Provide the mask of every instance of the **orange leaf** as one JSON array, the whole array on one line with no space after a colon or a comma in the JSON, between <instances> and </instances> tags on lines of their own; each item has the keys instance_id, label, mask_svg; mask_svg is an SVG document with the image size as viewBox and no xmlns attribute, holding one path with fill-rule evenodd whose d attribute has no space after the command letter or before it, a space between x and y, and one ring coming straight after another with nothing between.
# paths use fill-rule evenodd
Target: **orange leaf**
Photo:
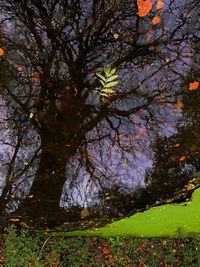
<instances>
[{"instance_id":1,"label":"orange leaf","mask_svg":"<svg viewBox=\"0 0 200 267\"><path fill-rule=\"evenodd\" d=\"M0 56L3 56L4 55L4 51L1 47L0 49Z\"/></svg>"},{"instance_id":2,"label":"orange leaf","mask_svg":"<svg viewBox=\"0 0 200 267\"><path fill-rule=\"evenodd\" d=\"M110 254L113 252L106 246L102 246L101 249L102 252L105 256Z\"/></svg>"},{"instance_id":3,"label":"orange leaf","mask_svg":"<svg viewBox=\"0 0 200 267\"><path fill-rule=\"evenodd\" d=\"M155 16L152 20L153 25L155 25L159 23L160 23L161 20L160 19L158 16Z\"/></svg>"},{"instance_id":4,"label":"orange leaf","mask_svg":"<svg viewBox=\"0 0 200 267\"><path fill-rule=\"evenodd\" d=\"M174 201L170 199L167 200L165 200L165 203L172 203Z\"/></svg>"},{"instance_id":5,"label":"orange leaf","mask_svg":"<svg viewBox=\"0 0 200 267\"><path fill-rule=\"evenodd\" d=\"M153 36L154 32L152 28L153 27L151 27L147 34L146 42L149 42L150 40Z\"/></svg>"},{"instance_id":6,"label":"orange leaf","mask_svg":"<svg viewBox=\"0 0 200 267\"><path fill-rule=\"evenodd\" d=\"M18 218L10 218L9 221L12 222L17 222L21 220Z\"/></svg>"},{"instance_id":7,"label":"orange leaf","mask_svg":"<svg viewBox=\"0 0 200 267\"><path fill-rule=\"evenodd\" d=\"M153 5L151 0L137 0L138 10L137 14L139 15L137 16L143 17L147 15L151 10Z\"/></svg>"},{"instance_id":8,"label":"orange leaf","mask_svg":"<svg viewBox=\"0 0 200 267\"><path fill-rule=\"evenodd\" d=\"M162 9L165 5L166 4L162 1L158 1L156 7L157 11L158 10Z\"/></svg>"},{"instance_id":9,"label":"orange leaf","mask_svg":"<svg viewBox=\"0 0 200 267\"><path fill-rule=\"evenodd\" d=\"M34 72L31 73L31 77L33 78L37 78L37 80L40 76L39 72L34 71Z\"/></svg>"},{"instance_id":10,"label":"orange leaf","mask_svg":"<svg viewBox=\"0 0 200 267\"><path fill-rule=\"evenodd\" d=\"M186 190L189 191L193 189L191 186L186 186Z\"/></svg>"},{"instance_id":11,"label":"orange leaf","mask_svg":"<svg viewBox=\"0 0 200 267\"><path fill-rule=\"evenodd\" d=\"M17 70L20 72L24 71L22 70L24 69L20 66L18 66Z\"/></svg>"},{"instance_id":12,"label":"orange leaf","mask_svg":"<svg viewBox=\"0 0 200 267\"><path fill-rule=\"evenodd\" d=\"M179 159L179 161L183 161L186 160L186 156L181 156Z\"/></svg>"},{"instance_id":13,"label":"orange leaf","mask_svg":"<svg viewBox=\"0 0 200 267\"><path fill-rule=\"evenodd\" d=\"M178 147L181 145L178 143L173 146Z\"/></svg>"},{"instance_id":14,"label":"orange leaf","mask_svg":"<svg viewBox=\"0 0 200 267\"><path fill-rule=\"evenodd\" d=\"M189 84L189 90L192 90L190 91L198 89L199 85L199 82L198 81L194 81L194 82Z\"/></svg>"}]
</instances>

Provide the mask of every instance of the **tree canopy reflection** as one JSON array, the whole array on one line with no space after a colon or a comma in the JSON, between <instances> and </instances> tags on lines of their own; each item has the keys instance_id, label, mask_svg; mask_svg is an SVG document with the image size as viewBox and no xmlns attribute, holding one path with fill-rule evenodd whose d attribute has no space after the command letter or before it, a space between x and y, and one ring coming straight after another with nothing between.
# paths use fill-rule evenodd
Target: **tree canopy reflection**
<instances>
[{"instance_id":1,"label":"tree canopy reflection","mask_svg":"<svg viewBox=\"0 0 200 267\"><path fill-rule=\"evenodd\" d=\"M70 190L75 188L83 201L99 190L125 182L132 188L144 183L145 169L150 167L154 158L153 143L157 138L168 137L176 132L176 126L182 114L182 108L180 104L185 93L185 86L199 78L190 76L188 81L183 80L191 71L193 65L198 63L199 58L196 44L199 37L199 1L168 1L164 7L157 8L156 1L148 15L143 17L138 14L138 2L134 1L75 0L63 1L58 0L50 1L17 1L3 0L0 5L2 12L1 23L3 28L1 43L5 53L1 58L1 92L3 121L2 126L2 143L5 149L1 158L4 177L2 185L1 208L2 213L8 205L14 205L13 198L22 211L31 216L40 216L53 217L60 212L60 201L71 201ZM119 81L115 88L116 93L108 97L98 96L99 82L95 73L102 73L105 66L116 68ZM156 21L156 16L161 19Z\"/></svg>"}]
</instances>

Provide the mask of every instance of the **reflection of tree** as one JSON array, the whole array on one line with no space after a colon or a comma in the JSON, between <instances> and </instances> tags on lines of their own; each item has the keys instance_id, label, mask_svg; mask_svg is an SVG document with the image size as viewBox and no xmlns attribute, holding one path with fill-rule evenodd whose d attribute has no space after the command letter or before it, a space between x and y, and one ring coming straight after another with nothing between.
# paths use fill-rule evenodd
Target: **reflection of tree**
<instances>
[{"instance_id":1,"label":"reflection of tree","mask_svg":"<svg viewBox=\"0 0 200 267\"><path fill-rule=\"evenodd\" d=\"M21 118L21 125L26 125L40 137L41 151L39 164L36 175L30 190L32 208L26 212L33 212L39 216L44 213L53 215L58 207L64 184L66 180L66 165L68 179L72 185L82 178L94 184L101 185L131 174L133 167L134 153L132 149L137 128L132 116L134 114L148 121L149 130L166 116L160 112L166 103L171 104L175 99L171 96L180 93L173 88L178 85L182 74L188 72L189 66L184 61L186 57L185 52L191 49L190 44L196 29L190 27L188 35L186 15L179 15L180 10L174 7L177 14L177 20L175 25L157 25L150 37L147 38L149 27L147 18L137 18L137 7L133 1L55 1L16 1L4 0L0 4L5 13L4 22L9 21L10 27L14 24L14 30L7 33L4 40L8 48L4 63L9 62L9 71L13 79L12 85L4 83L3 88L3 95L15 115L15 120ZM117 69L121 83L116 88L117 93L108 99L96 99L98 84L94 74L101 71L105 64L110 64ZM121 173L121 166L124 161L128 165L129 171ZM184 7L193 13L193 1ZM116 40L113 35L117 31L120 37ZM144 131L142 134L147 141L148 134ZM163 13L163 20L170 15ZM172 9L176 1L171 2ZM181 34L182 27L186 31ZM180 43L183 38L185 43ZM29 204L25 201L24 206Z\"/></svg>"},{"instance_id":2,"label":"reflection of tree","mask_svg":"<svg viewBox=\"0 0 200 267\"><path fill-rule=\"evenodd\" d=\"M155 145L155 160L153 168L146 176L147 187L143 194L146 195L147 203L149 201L153 203L157 200L162 199L172 198L174 194L181 191L186 183L190 180L192 176L200 171L200 95L199 91L190 91L185 85L190 83L195 79L199 80L200 77L193 68L184 81L184 91L182 103L183 103L183 118L178 127L178 133L168 138L163 138L161 137L157 138Z\"/></svg>"}]
</instances>

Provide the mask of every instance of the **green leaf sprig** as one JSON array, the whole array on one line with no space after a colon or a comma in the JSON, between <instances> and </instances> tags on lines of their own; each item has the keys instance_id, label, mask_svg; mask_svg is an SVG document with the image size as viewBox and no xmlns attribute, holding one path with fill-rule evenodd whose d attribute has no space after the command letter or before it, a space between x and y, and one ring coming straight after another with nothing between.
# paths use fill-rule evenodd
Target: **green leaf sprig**
<instances>
[{"instance_id":1,"label":"green leaf sprig","mask_svg":"<svg viewBox=\"0 0 200 267\"><path fill-rule=\"evenodd\" d=\"M111 67L107 66L105 68L104 66L104 71L105 75L104 76L98 73L96 73L102 86L98 92L100 96L109 98L112 94L113 95L116 91L112 88L119 82L117 81L118 75L114 74L116 73L116 69L114 68L112 69Z\"/></svg>"}]
</instances>

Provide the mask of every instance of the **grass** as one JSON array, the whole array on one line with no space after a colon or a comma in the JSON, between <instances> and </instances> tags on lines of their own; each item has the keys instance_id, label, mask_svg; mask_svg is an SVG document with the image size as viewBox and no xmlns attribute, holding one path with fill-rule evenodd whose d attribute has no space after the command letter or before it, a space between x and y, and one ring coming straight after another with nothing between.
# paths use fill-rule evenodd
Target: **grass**
<instances>
[{"instance_id":1,"label":"grass","mask_svg":"<svg viewBox=\"0 0 200 267\"><path fill-rule=\"evenodd\" d=\"M195 267L200 266L200 240L198 237L192 238L144 238L122 237L111 237L107 238L93 237L68 237L46 236L40 233L32 232L22 229L18 234L15 227L12 226L8 228L1 246L3 252L1 259L2 266L15 267L50 267L99 267L134 267L138 266L149 267L165 267L169 266L178 267Z\"/></svg>"}]
</instances>

